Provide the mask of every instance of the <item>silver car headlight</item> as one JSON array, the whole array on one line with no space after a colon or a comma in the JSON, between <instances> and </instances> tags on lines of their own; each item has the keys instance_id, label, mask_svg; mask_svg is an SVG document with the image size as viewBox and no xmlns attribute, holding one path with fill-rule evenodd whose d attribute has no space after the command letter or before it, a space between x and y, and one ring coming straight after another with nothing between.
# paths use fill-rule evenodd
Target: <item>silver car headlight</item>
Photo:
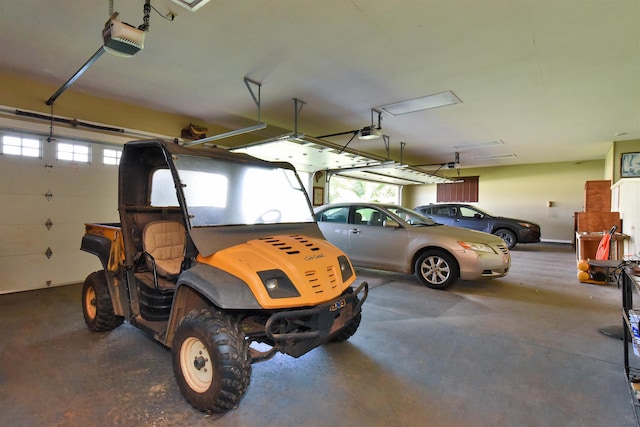
<instances>
[{"instance_id":1,"label":"silver car headlight","mask_svg":"<svg viewBox=\"0 0 640 427\"><path fill-rule=\"evenodd\" d=\"M472 242L462 241L458 241L458 244L464 248L468 250L472 250L478 252L496 253L491 247L485 244Z\"/></svg>"}]
</instances>

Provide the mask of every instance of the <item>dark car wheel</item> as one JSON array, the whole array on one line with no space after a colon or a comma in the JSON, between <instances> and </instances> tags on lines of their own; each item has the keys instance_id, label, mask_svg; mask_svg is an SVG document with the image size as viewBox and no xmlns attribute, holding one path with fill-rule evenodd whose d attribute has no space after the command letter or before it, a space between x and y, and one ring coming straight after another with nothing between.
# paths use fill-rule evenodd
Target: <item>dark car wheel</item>
<instances>
[{"instance_id":1,"label":"dark car wheel","mask_svg":"<svg viewBox=\"0 0 640 427\"><path fill-rule=\"evenodd\" d=\"M432 250L424 253L417 259L415 267L415 273L420 282L429 288L442 290L447 288L457 280L459 276L459 268L452 256L441 251Z\"/></svg>"},{"instance_id":2,"label":"dark car wheel","mask_svg":"<svg viewBox=\"0 0 640 427\"><path fill-rule=\"evenodd\" d=\"M509 250L516 246L517 242L517 238L515 234L511 231L507 229L498 229L493 233L497 236L503 239L507 245Z\"/></svg>"}]
</instances>

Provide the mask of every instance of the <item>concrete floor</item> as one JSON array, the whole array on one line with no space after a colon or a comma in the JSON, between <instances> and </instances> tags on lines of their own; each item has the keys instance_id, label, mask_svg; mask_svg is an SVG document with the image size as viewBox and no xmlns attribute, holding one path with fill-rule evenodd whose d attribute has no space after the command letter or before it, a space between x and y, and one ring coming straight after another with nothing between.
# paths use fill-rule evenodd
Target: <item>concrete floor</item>
<instances>
[{"instance_id":1,"label":"concrete floor","mask_svg":"<svg viewBox=\"0 0 640 427\"><path fill-rule=\"evenodd\" d=\"M76 285L0 296L0 425L22 426L272 426L633 426L636 422L624 376L622 341L598 333L598 327L620 324L621 291L614 286L582 284L576 280L575 254L569 245L520 245L512 252L513 266L509 277L487 282L459 282L446 292L421 287L413 277L359 269L358 276L372 285L359 331L347 343L326 345L296 360L282 354L267 362L253 365L252 383L238 408L221 417L198 413L182 397L173 378L170 352L127 324L107 334L90 333L85 327L80 305L81 285Z\"/></svg>"}]
</instances>

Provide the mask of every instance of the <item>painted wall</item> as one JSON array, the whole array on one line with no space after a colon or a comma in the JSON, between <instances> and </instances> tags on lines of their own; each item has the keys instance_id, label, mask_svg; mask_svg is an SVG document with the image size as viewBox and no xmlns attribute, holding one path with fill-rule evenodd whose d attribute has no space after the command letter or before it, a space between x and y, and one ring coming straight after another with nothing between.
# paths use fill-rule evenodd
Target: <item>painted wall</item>
<instances>
[{"instance_id":1,"label":"painted wall","mask_svg":"<svg viewBox=\"0 0 640 427\"><path fill-rule=\"evenodd\" d=\"M476 205L492 214L533 221L541 224L542 240L556 242L569 242L573 241L574 213L584 211L584 185L587 180L602 180L605 168L604 159L595 161L550 163L471 169L462 169L461 176L479 176L479 201ZM436 185L403 187L402 205L411 208L420 205L436 202ZM548 208L547 203L551 202L552 206Z\"/></svg>"}]
</instances>

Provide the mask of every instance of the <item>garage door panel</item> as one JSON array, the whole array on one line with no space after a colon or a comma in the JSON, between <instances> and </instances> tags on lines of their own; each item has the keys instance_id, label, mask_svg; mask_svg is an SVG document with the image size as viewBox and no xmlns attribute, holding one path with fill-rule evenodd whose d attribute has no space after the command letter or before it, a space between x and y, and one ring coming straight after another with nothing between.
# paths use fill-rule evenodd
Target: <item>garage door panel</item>
<instances>
[{"instance_id":1,"label":"garage door panel","mask_svg":"<svg viewBox=\"0 0 640 427\"><path fill-rule=\"evenodd\" d=\"M88 196L89 197L96 195L98 190L111 189L117 192L117 168L113 166L107 167L100 165L68 163L64 163L58 162L53 168L49 175L51 182L56 183L56 188L52 189L60 195Z\"/></svg>"},{"instance_id":2,"label":"garage door panel","mask_svg":"<svg viewBox=\"0 0 640 427\"><path fill-rule=\"evenodd\" d=\"M49 259L43 254L24 256L0 257L0 269L2 273L2 279L0 283L0 294L58 286L82 282L90 272L102 269L100 262L96 256L76 250L72 252L60 252L54 255ZM79 269L87 273L82 276L78 276ZM74 265L78 266L73 271L68 267Z\"/></svg>"},{"instance_id":3,"label":"garage door panel","mask_svg":"<svg viewBox=\"0 0 640 427\"><path fill-rule=\"evenodd\" d=\"M44 225L49 207L47 200L44 195L46 190L39 194L27 194L23 195L13 194L0 194L0 216L2 224L31 224L40 223Z\"/></svg>"},{"instance_id":4,"label":"garage door panel","mask_svg":"<svg viewBox=\"0 0 640 427\"><path fill-rule=\"evenodd\" d=\"M44 144L44 159L25 158L14 156L0 156L0 259L0 292L4 293L81 282L91 272L101 268L97 257L79 250L84 231L84 224L90 222L119 222L117 207L118 170L116 166L101 164L102 146L96 144L92 148L94 163L79 163L54 160L55 144ZM49 247L52 253L49 259L46 254ZM50 220L50 230L45 224ZM50 198L45 197L45 193L50 193Z\"/></svg>"},{"instance_id":5,"label":"garage door panel","mask_svg":"<svg viewBox=\"0 0 640 427\"><path fill-rule=\"evenodd\" d=\"M0 257L13 256L22 256L36 254L40 253L44 254L48 246L47 230L44 224L39 225L33 224L20 224L16 225L0 225L0 239L3 243L0 247Z\"/></svg>"},{"instance_id":6,"label":"garage door panel","mask_svg":"<svg viewBox=\"0 0 640 427\"><path fill-rule=\"evenodd\" d=\"M119 216L117 208L117 194L110 197L96 197L92 198L86 197L58 196L54 202L53 197L48 209L48 216L42 220L43 224L49 217L54 224L67 223L78 223L83 224L89 222L119 222ZM68 209L71 205L74 209Z\"/></svg>"},{"instance_id":7,"label":"garage door panel","mask_svg":"<svg viewBox=\"0 0 640 427\"><path fill-rule=\"evenodd\" d=\"M0 166L3 178L0 182L0 194L44 194L46 190L42 191L42 185L47 182L49 174L43 159L25 159L14 156L4 155L0 157Z\"/></svg>"}]
</instances>

